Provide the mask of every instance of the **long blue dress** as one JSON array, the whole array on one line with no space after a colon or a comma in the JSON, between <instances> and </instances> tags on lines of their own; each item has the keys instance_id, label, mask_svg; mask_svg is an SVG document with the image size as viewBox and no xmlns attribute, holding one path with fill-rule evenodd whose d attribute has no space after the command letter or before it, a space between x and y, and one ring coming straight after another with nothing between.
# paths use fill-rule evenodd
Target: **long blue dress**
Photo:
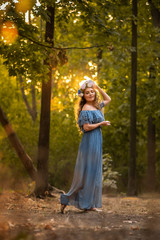
<instances>
[{"instance_id":1,"label":"long blue dress","mask_svg":"<svg viewBox=\"0 0 160 240\"><path fill-rule=\"evenodd\" d=\"M92 124L97 123L104 121L104 117L102 112L98 109L96 110L85 110L81 111L79 116L78 123L83 132L83 136L80 144L77 158L74 173L72 184L69 192L65 194L61 194L61 204L68 205L72 205L80 209L100 208L102 205L102 139L101 126L95 129L90 131L84 131L83 124L86 123ZM101 108L105 106L103 102L100 104Z\"/></svg>"}]
</instances>

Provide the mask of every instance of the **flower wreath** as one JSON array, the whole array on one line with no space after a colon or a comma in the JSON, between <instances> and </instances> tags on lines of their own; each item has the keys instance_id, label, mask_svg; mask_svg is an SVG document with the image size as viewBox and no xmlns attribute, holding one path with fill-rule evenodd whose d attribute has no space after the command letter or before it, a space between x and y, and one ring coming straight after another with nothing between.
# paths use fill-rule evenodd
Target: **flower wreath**
<instances>
[{"instance_id":1,"label":"flower wreath","mask_svg":"<svg viewBox=\"0 0 160 240\"><path fill-rule=\"evenodd\" d=\"M94 86L94 82L91 80L86 80L84 81L83 81L80 83L84 82L81 86L79 90L78 88L78 95L79 97L83 97L84 95L84 91L86 88L90 88Z\"/></svg>"}]
</instances>

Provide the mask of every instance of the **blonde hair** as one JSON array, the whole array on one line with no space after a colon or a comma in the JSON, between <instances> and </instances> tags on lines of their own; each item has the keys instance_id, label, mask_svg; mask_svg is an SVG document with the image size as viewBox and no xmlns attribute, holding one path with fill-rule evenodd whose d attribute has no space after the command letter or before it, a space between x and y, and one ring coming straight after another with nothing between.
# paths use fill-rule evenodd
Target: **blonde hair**
<instances>
[{"instance_id":1,"label":"blonde hair","mask_svg":"<svg viewBox=\"0 0 160 240\"><path fill-rule=\"evenodd\" d=\"M81 97L80 101L79 99L78 107L76 117L77 121L78 120L80 113L81 112L83 107L86 103L86 99L83 97L85 96ZM100 103L100 99L98 94L96 90L95 91L95 98L93 104L93 106L100 110L101 110Z\"/></svg>"}]
</instances>

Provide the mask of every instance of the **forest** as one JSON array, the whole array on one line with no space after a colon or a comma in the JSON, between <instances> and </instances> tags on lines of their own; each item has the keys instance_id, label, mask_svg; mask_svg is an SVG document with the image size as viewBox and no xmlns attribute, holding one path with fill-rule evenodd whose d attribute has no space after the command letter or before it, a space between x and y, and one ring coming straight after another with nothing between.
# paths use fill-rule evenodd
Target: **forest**
<instances>
[{"instance_id":1,"label":"forest","mask_svg":"<svg viewBox=\"0 0 160 240\"><path fill-rule=\"evenodd\" d=\"M159 234L159 225L160 205L159 201L160 185L160 21L160 0L81 0L70 1L62 0L0 0L0 7L0 154L0 208L1 212L0 221L0 238L4 240L28 239L62 239L66 236L71 239L106 239L106 233L111 239L156 239ZM105 119L112 124L106 128L102 128L103 142L103 213L90 213L82 215L72 209L67 212L66 218L58 214L59 194L68 191L71 184L79 145L83 134L78 127L77 120L77 112L79 100L77 93L81 80L92 79L111 97L111 101L104 110ZM25 230L19 233L19 228ZM75 226L77 220L79 225Z\"/></svg>"},{"instance_id":2,"label":"forest","mask_svg":"<svg viewBox=\"0 0 160 240\"><path fill-rule=\"evenodd\" d=\"M11 1L1 1L1 40L0 45L1 63L0 100L1 114L4 113L9 122L5 123L1 115L0 139L0 153L1 189L8 183L11 188L17 184L17 178L27 180L29 174L34 182L34 170L39 172L44 182L40 188L46 187L45 181L58 188L66 190L71 183L74 166L81 135L76 123L76 107L78 103L77 89L81 80L90 78L97 82L111 97L112 101L105 111L105 118L111 122L111 126L103 131L104 175L104 185L119 192L127 192L129 188L128 183L130 177L134 178L135 186L132 185L132 194L148 190L159 191L160 183L160 133L160 112L159 108L160 98L159 54L160 44L160 7L157 0L148 1L142 0L138 2L138 16L132 16L132 6L130 1L45 1L22 1L18 3ZM23 149L23 153L17 154L12 146L17 147L17 138ZM14 127L7 131L5 125ZM136 87L132 86L132 78ZM11 133L16 133L16 139ZM136 135L132 138L132 131ZM135 105L133 110L131 104ZM132 25L136 27L135 31ZM45 190L41 189L41 193Z\"/></svg>"},{"instance_id":3,"label":"forest","mask_svg":"<svg viewBox=\"0 0 160 240\"><path fill-rule=\"evenodd\" d=\"M160 6L158 0L142 0L137 2L137 9L132 8L131 2L126 0L104 1L44 1L22 0L17 3L16 1L1 1L0 22L1 26L0 59L1 76L0 87L0 120L2 124L0 128L0 166L1 190L7 186L13 188L17 185L17 177L28 184L31 180L34 185L35 175L38 173L36 188L37 194L43 193L48 183L60 189L68 189L71 181L79 143L81 138L81 134L77 126L76 109L78 102L77 90L80 82L84 79L90 78L97 82L111 97L112 101L105 111L105 118L111 122L111 126L103 131L104 177L104 186L112 191L121 192L127 192L132 195L146 191L159 191L160 183L160 112L159 108L160 96L159 51L160 47Z\"/></svg>"}]
</instances>

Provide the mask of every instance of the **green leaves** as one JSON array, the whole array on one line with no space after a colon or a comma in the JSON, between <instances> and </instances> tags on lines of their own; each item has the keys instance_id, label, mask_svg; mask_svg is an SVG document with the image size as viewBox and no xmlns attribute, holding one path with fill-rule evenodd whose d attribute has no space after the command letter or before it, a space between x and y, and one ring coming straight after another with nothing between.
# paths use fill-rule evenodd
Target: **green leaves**
<instances>
[{"instance_id":1,"label":"green leaves","mask_svg":"<svg viewBox=\"0 0 160 240\"><path fill-rule=\"evenodd\" d=\"M21 74L25 80L25 90L29 92L31 83L34 82L38 93L42 93L40 88L42 79L46 79L48 72L48 66L43 64L45 60L54 71L51 108L52 112L52 124L50 145L51 147L50 162L51 168L51 181L59 186L63 186L67 180L67 184L71 181L70 176L74 167L74 163L80 137L79 137L74 116L74 104L77 99L77 90L79 86L79 82L86 76L95 79L106 92L111 96L112 100L108 107L105 108L105 119L111 121L111 126L103 130L103 148L105 153L109 153L113 160L113 172L116 168L124 174L120 178L122 188L124 189L127 179L128 153L129 146L130 112L131 52L135 50L131 48L131 22L132 18L130 1L114 0L103 1L99 0L77 1L56 1L54 46L60 48L56 50L48 47L44 41L45 26L45 22L48 18L46 7L47 3L54 4L54 1L44 1L40 0L40 5L34 5L30 24L26 22L24 15L16 12L13 4L3 16L3 20L12 20L18 27L19 37L15 43L11 45L5 45L1 40L0 45L0 53L9 72L10 76L16 76ZM160 37L160 29L153 27L150 4L144 0L139 1L139 13L137 21L138 31L138 70L137 95L138 157L138 174L143 176L145 166L146 150L147 118L150 114L155 118L158 134L160 130L159 121L160 113L159 109L160 101L160 92L159 59L160 45L158 40ZM15 120L17 128L21 127L26 116L25 107L19 110L18 106L20 94L16 95L16 82L3 75L4 70L2 70L1 78L5 80L0 82L2 102L5 108L13 103L13 108L8 108L10 116ZM64 50L63 47L89 47L94 45L104 45L100 48L103 52L100 64L101 66L99 74L97 74L98 59L97 58L98 48L80 50L76 49ZM29 141L25 137L25 144L30 147L36 143L37 130L35 136L30 136ZM27 132L30 126L29 117L25 121ZM159 10L158 0L152 0L152 1ZM151 65L154 69L154 77L150 75ZM25 130L18 130L21 136L25 135ZM38 95L37 100L38 109L40 109L40 100ZM158 155L160 149L157 147ZM14 85L10 85L10 80ZM19 117L21 123L18 124ZM35 128L38 128L38 122ZM66 168L69 174L66 174Z\"/></svg>"}]
</instances>

